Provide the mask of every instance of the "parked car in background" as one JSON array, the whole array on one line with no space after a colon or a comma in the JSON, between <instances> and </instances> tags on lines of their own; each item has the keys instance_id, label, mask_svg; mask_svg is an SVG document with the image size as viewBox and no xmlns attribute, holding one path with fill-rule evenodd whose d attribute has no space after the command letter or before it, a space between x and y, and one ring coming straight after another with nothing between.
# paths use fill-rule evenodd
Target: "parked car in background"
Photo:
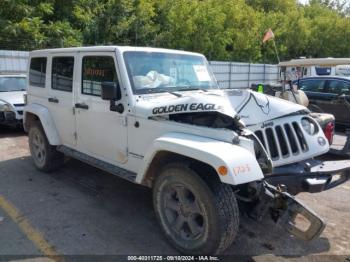
<instances>
[{"instance_id":1,"label":"parked car in background","mask_svg":"<svg viewBox=\"0 0 350 262\"><path fill-rule=\"evenodd\" d=\"M0 125L18 126L22 126L23 110L24 104L24 95L26 92L26 75L0 75Z\"/></svg>"},{"instance_id":2,"label":"parked car in background","mask_svg":"<svg viewBox=\"0 0 350 262\"><path fill-rule=\"evenodd\" d=\"M334 114L336 123L341 124L350 125L350 77L310 77L297 80L292 83L297 84L299 89L304 91L309 99L309 110L316 112L322 112Z\"/></svg>"}]
</instances>

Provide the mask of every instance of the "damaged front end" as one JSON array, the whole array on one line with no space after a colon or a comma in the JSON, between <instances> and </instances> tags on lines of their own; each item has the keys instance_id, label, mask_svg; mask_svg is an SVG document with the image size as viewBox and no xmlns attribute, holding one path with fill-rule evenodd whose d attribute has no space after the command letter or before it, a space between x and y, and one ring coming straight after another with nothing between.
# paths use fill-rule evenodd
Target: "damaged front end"
<instances>
[{"instance_id":1,"label":"damaged front end","mask_svg":"<svg viewBox=\"0 0 350 262\"><path fill-rule=\"evenodd\" d=\"M265 214L269 215L273 221L277 223L289 233L302 240L309 241L319 237L325 227L325 223L316 213L287 192L285 187L281 186L274 187L266 182L264 182L264 192L255 209L259 214L261 216Z\"/></svg>"}]
</instances>

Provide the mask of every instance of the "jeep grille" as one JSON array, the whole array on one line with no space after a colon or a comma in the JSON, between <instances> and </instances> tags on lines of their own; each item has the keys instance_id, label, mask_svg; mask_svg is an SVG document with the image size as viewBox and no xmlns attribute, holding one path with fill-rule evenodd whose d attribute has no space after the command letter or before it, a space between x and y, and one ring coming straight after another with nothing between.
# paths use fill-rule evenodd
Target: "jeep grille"
<instances>
[{"instance_id":1,"label":"jeep grille","mask_svg":"<svg viewBox=\"0 0 350 262\"><path fill-rule=\"evenodd\" d=\"M270 156L272 160L276 161L282 158L287 158L292 155L296 155L300 154L309 150L307 142L302 131L302 126L297 122L295 121L291 123L286 123L278 125L261 130L255 131L256 136L259 138L263 146Z\"/></svg>"}]
</instances>

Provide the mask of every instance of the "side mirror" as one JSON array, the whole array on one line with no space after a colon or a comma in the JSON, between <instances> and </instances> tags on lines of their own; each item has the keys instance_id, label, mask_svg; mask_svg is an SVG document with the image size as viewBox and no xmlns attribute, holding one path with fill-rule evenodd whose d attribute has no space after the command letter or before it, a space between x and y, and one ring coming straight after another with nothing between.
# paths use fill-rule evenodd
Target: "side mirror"
<instances>
[{"instance_id":1,"label":"side mirror","mask_svg":"<svg viewBox=\"0 0 350 262\"><path fill-rule=\"evenodd\" d=\"M121 99L121 92L119 84L114 82L102 82L101 89L101 98L104 100L117 101Z\"/></svg>"}]
</instances>

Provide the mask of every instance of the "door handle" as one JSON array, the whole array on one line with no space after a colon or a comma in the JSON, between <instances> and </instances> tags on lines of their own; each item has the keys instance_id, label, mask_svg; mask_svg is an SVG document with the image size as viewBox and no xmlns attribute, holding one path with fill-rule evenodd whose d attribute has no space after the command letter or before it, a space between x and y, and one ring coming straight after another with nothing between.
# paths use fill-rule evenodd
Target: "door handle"
<instances>
[{"instance_id":1,"label":"door handle","mask_svg":"<svg viewBox=\"0 0 350 262\"><path fill-rule=\"evenodd\" d=\"M89 106L87 104L83 103L76 103L75 106L77 108L84 109L88 110L86 109L89 109Z\"/></svg>"},{"instance_id":2,"label":"door handle","mask_svg":"<svg viewBox=\"0 0 350 262\"><path fill-rule=\"evenodd\" d=\"M59 100L56 98L54 98L50 97L49 99L48 97L48 101L52 103L59 103Z\"/></svg>"}]
</instances>

